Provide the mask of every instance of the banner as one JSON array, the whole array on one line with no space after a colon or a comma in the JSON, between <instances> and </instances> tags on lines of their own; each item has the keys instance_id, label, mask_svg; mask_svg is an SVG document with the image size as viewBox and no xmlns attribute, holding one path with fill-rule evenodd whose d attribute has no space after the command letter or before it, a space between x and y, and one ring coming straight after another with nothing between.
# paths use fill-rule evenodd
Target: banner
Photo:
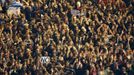
<instances>
[{"instance_id":1,"label":"banner","mask_svg":"<svg viewBox=\"0 0 134 75\"><path fill-rule=\"evenodd\" d=\"M22 7L23 5L19 2L14 1L11 5L10 7Z\"/></svg>"},{"instance_id":2,"label":"banner","mask_svg":"<svg viewBox=\"0 0 134 75\"><path fill-rule=\"evenodd\" d=\"M86 14L86 12L82 12L82 13L78 10L71 10L71 14L77 16L87 15Z\"/></svg>"},{"instance_id":3,"label":"banner","mask_svg":"<svg viewBox=\"0 0 134 75\"><path fill-rule=\"evenodd\" d=\"M7 14L10 16L15 15L19 15L20 13L20 9L23 5L19 2L14 1L9 7L7 11Z\"/></svg>"},{"instance_id":4,"label":"banner","mask_svg":"<svg viewBox=\"0 0 134 75\"><path fill-rule=\"evenodd\" d=\"M42 64L43 63L44 64L45 62L46 64L50 62L50 57L46 56L42 56L40 60Z\"/></svg>"},{"instance_id":5,"label":"banner","mask_svg":"<svg viewBox=\"0 0 134 75\"><path fill-rule=\"evenodd\" d=\"M80 11L78 10L71 10L71 14L74 15L80 15Z\"/></svg>"},{"instance_id":6,"label":"banner","mask_svg":"<svg viewBox=\"0 0 134 75\"><path fill-rule=\"evenodd\" d=\"M9 7L7 11L7 14L10 16L15 15L19 15L20 13L20 7Z\"/></svg>"}]
</instances>

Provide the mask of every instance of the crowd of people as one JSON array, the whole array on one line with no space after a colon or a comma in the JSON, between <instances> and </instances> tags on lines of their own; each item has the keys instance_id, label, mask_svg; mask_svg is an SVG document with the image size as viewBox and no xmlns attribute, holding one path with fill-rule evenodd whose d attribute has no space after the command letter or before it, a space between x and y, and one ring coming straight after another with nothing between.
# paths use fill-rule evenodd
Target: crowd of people
<instances>
[{"instance_id":1,"label":"crowd of people","mask_svg":"<svg viewBox=\"0 0 134 75\"><path fill-rule=\"evenodd\" d=\"M22 12L18 15L13 14L8 16L7 12L8 8L11 4L13 0L0 0L0 75L134 75L134 0L15 0L22 4L21 11ZM40 62L40 58L44 56L50 57L50 60L45 63Z\"/></svg>"}]
</instances>

